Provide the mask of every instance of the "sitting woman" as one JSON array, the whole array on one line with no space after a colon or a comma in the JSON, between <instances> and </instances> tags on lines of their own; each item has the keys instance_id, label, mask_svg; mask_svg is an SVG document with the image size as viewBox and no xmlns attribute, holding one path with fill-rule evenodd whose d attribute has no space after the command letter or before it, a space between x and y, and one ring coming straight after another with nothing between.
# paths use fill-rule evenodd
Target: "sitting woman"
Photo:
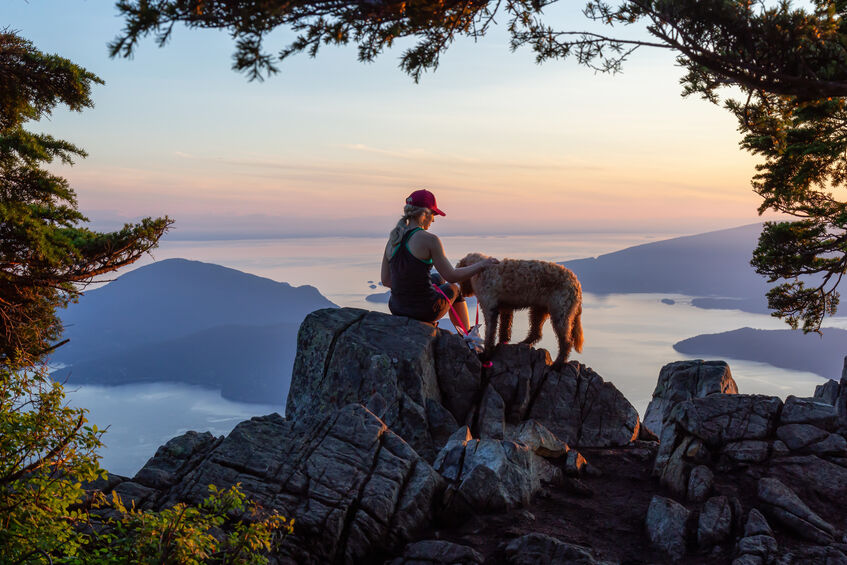
<instances>
[{"instance_id":1,"label":"sitting woman","mask_svg":"<svg viewBox=\"0 0 847 565\"><path fill-rule=\"evenodd\" d=\"M429 190L416 190L406 200L403 216L391 232L383 256L381 270L381 281L384 286L391 289L389 308L392 314L405 316L433 324L449 311L451 320L457 328L469 329L469 319L468 310L458 284L499 261L493 258L462 268L455 268L446 257L440 239L427 231L433 222L435 215L446 216L444 212L438 209L434 195ZM438 273L429 274L434 265Z\"/></svg>"}]
</instances>

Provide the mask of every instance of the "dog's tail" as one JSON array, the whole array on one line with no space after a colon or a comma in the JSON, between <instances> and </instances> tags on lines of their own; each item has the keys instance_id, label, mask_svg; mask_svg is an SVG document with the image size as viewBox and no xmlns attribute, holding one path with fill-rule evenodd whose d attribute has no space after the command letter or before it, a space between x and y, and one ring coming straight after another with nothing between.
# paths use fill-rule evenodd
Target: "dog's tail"
<instances>
[{"instance_id":1,"label":"dog's tail","mask_svg":"<svg viewBox=\"0 0 847 565\"><path fill-rule=\"evenodd\" d=\"M583 332L581 320L582 307L580 303L571 328L571 342L575 350L581 354L584 340Z\"/></svg>"}]
</instances>

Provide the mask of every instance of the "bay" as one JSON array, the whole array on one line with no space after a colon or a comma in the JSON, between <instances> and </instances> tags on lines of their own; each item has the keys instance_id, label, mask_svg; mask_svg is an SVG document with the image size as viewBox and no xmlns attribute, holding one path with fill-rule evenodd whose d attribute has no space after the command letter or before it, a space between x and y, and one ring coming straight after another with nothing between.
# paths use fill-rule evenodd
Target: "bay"
<instances>
[{"instance_id":1,"label":"bay","mask_svg":"<svg viewBox=\"0 0 847 565\"><path fill-rule=\"evenodd\" d=\"M726 331L745 326L764 329L784 329L784 323L769 316L725 310L703 310L691 306L691 296L664 294L635 294L595 295L585 288L584 309L585 350L570 357L591 367L623 392L643 416L661 367L668 362L687 358L672 349L673 342L699 334ZM105 387L81 386L69 393L70 403L90 409L89 420L101 428L109 426L101 456L103 466L113 472L131 476L169 438L189 430L210 431L218 436L229 432L240 420L273 412L285 413L281 400L264 405L237 403L222 399L217 391L173 383ZM378 284L380 259L386 239L374 237L322 237L225 241L165 241L152 257L139 261L138 266L160 259L180 257L219 264L294 285L313 285L339 306L363 308L387 312L387 305L365 301L369 294L385 292ZM442 236L447 256L454 262L469 252L480 251L497 257L534 258L558 262L603 254L636 245L673 237L679 234L606 233L569 233L509 236ZM742 393L810 396L823 379L811 373L781 369L764 364L726 358ZM519 341L528 330L527 314L518 312L515 317L513 339ZM540 346L556 354L557 344L548 323ZM847 325L845 318L836 318L830 325Z\"/></svg>"}]
</instances>

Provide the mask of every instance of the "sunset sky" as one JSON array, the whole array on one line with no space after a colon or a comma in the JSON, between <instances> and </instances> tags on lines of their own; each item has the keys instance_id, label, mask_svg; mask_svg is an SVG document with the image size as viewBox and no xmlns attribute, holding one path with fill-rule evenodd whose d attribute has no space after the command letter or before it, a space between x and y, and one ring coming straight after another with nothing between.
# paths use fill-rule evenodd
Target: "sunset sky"
<instances>
[{"instance_id":1,"label":"sunset sky","mask_svg":"<svg viewBox=\"0 0 847 565\"><path fill-rule=\"evenodd\" d=\"M672 54L655 50L636 53L619 76L597 75L571 60L536 65L529 50L510 52L502 29L480 42L458 41L443 57L440 69L416 84L396 67L401 49L386 53L373 64L358 64L354 48L326 48L314 59L299 55L283 64L281 73L264 82L252 82L230 70L232 43L226 33L178 29L168 46L160 50L151 39L143 42L134 59L109 59L106 45L124 25L107 0L16 0L4 2L0 21L42 49L68 58L100 76L107 84L94 89L95 108L77 114L62 110L30 129L52 133L86 148L90 158L60 169L78 193L81 210L103 229L143 215L168 214L178 222L170 237L178 239L283 235L384 234L397 219L406 195L418 186L432 189L447 216L433 227L442 234L550 233L580 231L639 231L691 233L755 222L759 199L749 188L756 160L739 149L735 121L725 110L695 98L682 100ZM278 51L290 36L280 31L267 44ZM575 14L561 14L562 21L580 21L577 3Z\"/></svg>"}]
</instances>

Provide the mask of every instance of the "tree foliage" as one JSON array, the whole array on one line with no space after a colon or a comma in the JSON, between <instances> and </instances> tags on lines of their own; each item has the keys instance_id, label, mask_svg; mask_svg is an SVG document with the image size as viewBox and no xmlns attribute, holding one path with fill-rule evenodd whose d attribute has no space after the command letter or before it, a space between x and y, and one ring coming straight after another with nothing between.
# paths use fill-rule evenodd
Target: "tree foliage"
<instances>
[{"instance_id":1,"label":"tree foliage","mask_svg":"<svg viewBox=\"0 0 847 565\"><path fill-rule=\"evenodd\" d=\"M0 364L23 366L36 362L47 353L59 338L62 328L55 312L79 296L81 287L98 276L129 264L154 247L172 222L167 218L146 218L137 224L128 224L116 232L100 233L85 227L87 220L77 209L76 197L67 180L47 170L44 166L56 160L69 164L76 158L85 156L84 151L70 143L45 134L32 133L24 127L27 122L49 116L57 105L62 104L75 111L91 106L90 86L103 82L93 74L61 57L40 52L28 41L11 32L0 32Z\"/></svg>"},{"instance_id":2,"label":"tree foliage","mask_svg":"<svg viewBox=\"0 0 847 565\"><path fill-rule=\"evenodd\" d=\"M96 76L65 59L38 51L30 42L9 31L0 31L0 330L0 563L7 564L225 563L230 564L266 564L263 555L280 535L291 529L291 522L275 513L266 513L248 503L238 488L221 491L213 489L209 498L199 506L180 505L158 512L127 509L117 497L111 503L109 520L90 513L84 502L91 499L84 486L107 475L99 465L102 430L87 425L86 410L68 406L62 385L51 380L44 360L63 330L55 311L78 297L86 282L131 263L155 246L172 222L167 218L148 218L112 233L99 233L84 226L87 220L78 210L75 195L67 181L43 168L55 159L67 164L86 153L69 142L25 130L26 122L46 117L60 104L77 111L91 106L90 87L101 82Z\"/></svg>"},{"instance_id":3,"label":"tree foliage","mask_svg":"<svg viewBox=\"0 0 847 565\"><path fill-rule=\"evenodd\" d=\"M115 493L109 498L100 494L93 502L95 516L104 515L105 519L96 518L89 521L91 535L76 557L65 560L70 565L122 565L127 563L156 565L161 564L198 565L210 564L229 565L265 565L269 560L262 554L272 550L293 530L294 520L285 518L274 511L267 511L245 497L238 484L222 491L211 484L209 496L197 506L181 503L157 512L128 508Z\"/></svg>"},{"instance_id":4,"label":"tree foliage","mask_svg":"<svg viewBox=\"0 0 847 565\"><path fill-rule=\"evenodd\" d=\"M612 3L601 0L588 0L583 11L593 31L563 28L544 13L559 0L123 0L116 3L127 25L111 45L112 55L130 56L140 39L152 33L163 46L176 25L228 30L236 42L233 68L256 80L277 72L277 63L298 52L316 55L322 45L354 43L361 61L371 61L400 38L412 38L416 43L403 52L399 66L416 80L439 65L439 56L459 37L477 38L485 35L498 19L506 22L512 49L524 47L534 50L538 62L574 57L582 64L603 72L618 72L633 51L644 46L671 50L686 73L682 80L683 95L699 95L714 103L721 103L737 117L742 147L761 158L752 188L763 197L760 213L770 209L800 218L796 222L767 222L751 263L772 282L784 281L768 293L770 307L794 327L817 332L825 315L834 313L838 303L837 285L847 265L847 213L843 200L833 193L844 186L847 163L844 104L847 91L847 0L812 0L807 7L794 7L790 1L740 0L631 0ZM265 40L270 32L280 27L293 31L294 39L275 54L266 51ZM630 38L623 37L627 25L642 30ZM733 98L721 100L724 87L733 87Z\"/></svg>"},{"instance_id":5,"label":"tree foliage","mask_svg":"<svg viewBox=\"0 0 847 565\"><path fill-rule=\"evenodd\" d=\"M82 484L99 478L103 472L99 467L95 451L100 445L100 430L86 426L85 411L66 406L62 385L51 381L44 368L15 371L0 365L0 563L47 563L47 556L61 554L74 555L84 542L72 525L84 516L71 508L85 496Z\"/></svg>"}]
</instances>

